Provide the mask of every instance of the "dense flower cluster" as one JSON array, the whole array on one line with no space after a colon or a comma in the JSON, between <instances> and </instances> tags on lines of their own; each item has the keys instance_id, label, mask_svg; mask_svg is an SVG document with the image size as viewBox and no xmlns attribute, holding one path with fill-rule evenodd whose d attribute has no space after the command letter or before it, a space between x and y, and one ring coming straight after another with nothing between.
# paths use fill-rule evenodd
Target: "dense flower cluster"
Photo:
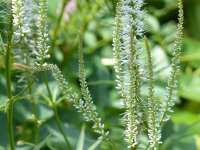
<instances>
[{"instance_id":1,"label":"dense flower cluster","mask_svg":"<svg viewBox=\"0 0 200 150\"><path fill-rule=\"evenodd\" d=\"M39 4L39 19L38 17L39 21L38 28L37 34L38 32L37 43L37 47L36 56L38 63L37 61L37 65L40 65L44 63L44 60L50 57L49 52L48 40L49 40L48 38L47 21L47 12L46 14L47 8L47 0L41 0L41 2Z\"/></svg>"},{"instance_id":2,"label":"dense flower cluster","mask_svg":"<svg viewBox=\"0 0 200 150\"><path fill-rule=\"evenodd\" d=\"M123 103L126 110L124 118L125 118L126 128L125 134L126 136L125 140L129 143L129 148L134 147L138 144L137 137L140 131L139 127L141 122L140 118L142 114L141 107L141 95L140 91L141 81L140 73L142 64L141 57L141 53L143 49L141 47L142 43L140 41L141 38L143 38L144 28L144 23L143 21L145 12L142 9L143 4L143 0L121 0L118 4L117 8L117 12L115 20L114 37L113 43L114 49L115 68L117 75L117 88L120 89L120 93L122 97Z\"/></svg>"},{"instance_id":3,"label":"dense flower cluster","mask_svg":"<svg viewBox=\"0 0 200 150\"><path fill-rule=\"evenodd\" d=\"M16 29L16 31L14 32L16 36L18 36L23 37L25 33L29 32L29 30L27 26L27 24L25 24L24 19L25 13L24 8L24 4L22 0L12 0L12 8L13 22L14 26Z\"/></svg>"}]
</instances>

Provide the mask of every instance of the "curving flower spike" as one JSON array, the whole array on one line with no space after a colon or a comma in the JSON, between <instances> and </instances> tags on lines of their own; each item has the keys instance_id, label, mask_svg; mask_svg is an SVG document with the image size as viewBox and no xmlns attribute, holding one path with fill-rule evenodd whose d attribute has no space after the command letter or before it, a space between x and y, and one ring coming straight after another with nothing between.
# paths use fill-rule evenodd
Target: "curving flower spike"
<instances>
[{"instance_id":1,"label":"curving flower spike","mask_svg":"<svg viewBox=\"0 0 200 150\"><path fill-rule=\"evenodd\" d=\"M81 89L83 96L84 102L82 99L80 100L78 105L76 104L75 103L75 107L80 110L80 112L82 112L86 121L92 121L93 123L93 128L96 133L100 134L100 135L99 139L103 139L108 140L108 132L105 132L104 125L105 124L101 123L101 118L98 117L98 112L97 114L96 108L93 104L92 97L91 99L90 93L88 89L87 83L84 71L84 64L82 48L82 37L80 34L79 41L79 48L78 52L79 56L79 74Z\"/></svg>"},{"instance_id":2,"label":"curving flower spike","mask_svg":"<svg viewBox=\"0 0 200 150\"><path fill-rule=\"evenodd\" d=\"M85 120L88 121L92 121L93 123L93 128L96 133L100 134L100 137L98 138L108 140L108 136L109 132L105 132L104 125L101 120L102 119L98 117L98 113L96 112L96 108L90 98L85 95L87 92L89 95L89 91L88 90L83 88L84 96L85 101L81 99L79 99L77 93L74 93L70 87L69 88L69 84L65 79L61 73L61 72L57 66L53 64L47 64L45 63L44 65L36 67L30 67L19 64L15 64L16 67L28 70L42 71L46 71L48 70L52 71L53 75L57 82L60 86L62 90L62 91L67 97L70 101L74 103L74 105L73 105L77 110L83 114Z\"/></svg>"}]
</instances>

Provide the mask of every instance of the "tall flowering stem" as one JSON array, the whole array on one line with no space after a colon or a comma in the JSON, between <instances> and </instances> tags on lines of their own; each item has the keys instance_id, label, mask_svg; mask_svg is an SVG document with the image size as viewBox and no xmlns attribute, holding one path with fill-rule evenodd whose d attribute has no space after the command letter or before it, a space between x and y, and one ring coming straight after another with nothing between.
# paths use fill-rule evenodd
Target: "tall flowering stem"
<instances>
[{"instance_id":1,"label":"tall flowering stem","mask_svg":"<svg viewBox=\"0 0 200 150\"><path fill-rule=\"evenodd\" d=\"M146 38L145 37L145 42L148 58L148 99L147 97L149 106L148 111L148 129L149 143L150 147L156 149L161 137L161 133L160 126L159 121L160 123L159 116L158 110L159 112L157 101L155 100L154 93L153 76L153 69L152 65L151 54L149 46Z\"/></svg>"},{"instance_id":2,"label":"tall flowering stem","mask_svg":"<svg viewBox=\"0 0 200 150\"><path fill-rule=\"evenodd\" d=\"M23 36L23 27L22 29L23 24L20 23L21 19L23 19L23 10L22 12L20 5L19 7L21 1L19 1L19 5L17 0L12 0L10 5L12 9L9 18L9 23L8 27L9 31L7 37L7 43L5 59L5 63L6 81L7 90L8 102L7 114L8 130L8 135L10 148L11 150L15 150L15 146L13 134L13 108L14 100L12 99L11 80L11 76L10 72L11 68L11 55L13 44L12 40L13 40L14 31L14 27L19 26L20 31L19 35L21 36ZM18 35L18 34L19 33L15 32L16 35Z\"/></svg>"},{"instance_id":3,"label":"tall flowering stem","mask_svg":"<svg viewBox=\"0 0 200 150\"><path fill-rule=\"evenodd\" d=\"M6 86L7 94L9 102L7 103L9 103L7 113L8 130L8 135L10 147L11 150L15 150L15 147L13 135L13 105L14 101L12 99L11 81L10 69L11 67L11 52L13 33L13 16L11 16L9 22L10 22L9 26L8 39L6 51L5 65L6 79Z\"/></svg>"},{"instance_id":4,"label":"tall flowering stem","mask_svg":"<svg viewBox=\"0 0 200 150\"><path fill-rule=\"evenodd\" d=\"M141 47L142 43L139 40L143 38L144 28L143 30L144 25L143 21L144 13L145 13L142 9L143 4L143 0L132 0L124 1L126 0L121 0L117 5L116 17L115 18L114 36L113 45L115 64L115 68L117 76L117 89L119 89L123 101L123 105L126 109L124 117L126 129L125 133L126 137L125 139L129 144L128 148L134 149L139 143L137 139L141 131L141 126L142 120L140 119L143 113L142 108L141 88L142 80L140 76L142 63L140 55L143 50Z\"/></svg>"},{"instance_id":5,"label":"tall flowering stem","mask_svg":"<svg viewBox=\"0 0 200 150\"><path fill-rule=\"evenodd\" d=\"M125 114L127 118L125 118L126 120L126 129L125 133L127 138L125 139L129 144L129 148L134 147L137 145L138 145L137 137L139 133L139 129L138 127L140 123L139 116L140 109L138 108L141 107L137 104L139 104L140 89L138 74L138 67L136 64L135 49L133 43L133 36L131 36L130 41L130 50L131 48L130 57L130 62L129 66L130 72L130 78L129 89L126 103L127 109L125 113Z\"/></svg>"},{"instance_id":6,"label":"tall flowering stem","mask_svg":"<svg viewBox=\"0 0 200 150\"><path fill-rule=\"evenodd\" d=\"M116 15L114 25L114 31L113 36L114 34L113 43L114 59L114 64L115 62L114 69L115 67L116 77L118 79L114 80L117 82L117 87L115 88L119 89L119 94L120 94L122 98L121 101L122 99L122 103L123 105L127 104L125 102L126 96L125 87L123 79L123 70L122 65L120 59L121 61L121 55L120 55L122 50L120 46L122 44L120 39L121 29L120 19L121 15L120 9L121 7L121 3L118 3L116 9Z\"/></svg>"},{"instance_id":7,"label":"tall flowering stem","mask_svg":"<svg viewBox=\"0 0 200 150\"><path fill-rule=\"evenodd\" d=\"M162 123L169 120L170 118L170 116L166 114L169 112L173 112L172 107L176 103L174 103L177 85L177 75L180 69L180 65L179 67L180 61L181 47L182 43L183 27L183 19L184 21L183 14L183 7L182 0L178 0L179 16L178 20L179 20L177 31L176 41L175 42L175 46L172 53L173 58L172 59L171 70L171 74L169 77L167 89L168 94L164 97L163 102L161 105L160 113L162 114L162 118L160 123L162 126Z\"/></svg>"},{"instance_id":8,"label":"tall flowering stem","mask_svg":"<svg viewBox=\"0 0 200 150\"><path fill-rule=\"evenodd\" d=\"M9 29L7 39L6 57L5 62L6 77L7 93L8 98L7 107L7 111L8 129L8 133L10 148L11 150L15 150L15 146L13 134L13 108L14 100L12 96L11 85L11 77L10 73L11 67L11 56L12 48L16 46L21 42L23 38L25 33L29 31L28 30L25 23L24 22L24 1L20 0L11 0L11 2L10 4L12 9L9 17L9 25L8 29ZM18 42L14 43L13 40L14 35L18 36L16 37L20 36L20 40Z\"/></svg>"},{"instance_id":9,"label":"tall flowering stem","mask_svg":"<svg viewBox=\"0 0 200 150\"><path fill-rule=\"evenodd\" d=\"M58 115L56 104L57 103L53 101L53 99L49 86L47 78L47 75L45 71L49 70L53 70L54 72L54 76L57 77L56 80L61 82L58 83L63 84L60 86L65 86L63 85L64 83L66 87L66 84L60 71L56 65L47 65L49 64L45 63L45 59L47 59L50 57L49 50L50 46L48 46L48 39L47 20L47 0L41 0L39 4L39 21L37 33L38 33L36 49L37 49L35 52L37 61L36 64L43 72L43 77L51 102L51 108L52 108L54 112L54 116L56 120L57 125L68 147L68 149L72 150L73 149L62 126L60 119ZM60 72L60 76L58 75Z\"/></svg>"}]
</instances>

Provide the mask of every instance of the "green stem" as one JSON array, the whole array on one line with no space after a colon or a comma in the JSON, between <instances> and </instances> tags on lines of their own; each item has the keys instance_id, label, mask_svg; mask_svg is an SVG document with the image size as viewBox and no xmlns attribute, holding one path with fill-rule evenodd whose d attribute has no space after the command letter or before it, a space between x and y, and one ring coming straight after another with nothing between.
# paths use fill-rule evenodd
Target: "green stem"
<instances>
[{"instance_id":1,"label":"green stem","mask_svg":"<svg viewBox=\"0 0 200 150\"><path fill-rule=\"evenodd\" d=\"M34 120L34 125L35 141L35 145L38 145L39 141L39 131L38 120L38 116L36 103L33 92L32 87L33 86L30 86L29 90L30 98L30 99L32 106L34 116L33 120L34 118L33 122ZM26 61L26 65L29 66L30 64L30 58L29 49L27 44L24 44L24 45L26 48L26 55L25 57ZM32 79L31 81L32 73L30 71L26 71L26 77L28 85L33 85L32 84Z\"/></svg>"},{"instance_id":2,"label":"green stem","mask_svg":"<svg viewBox=\"0 0 200 150\"><path fill-rule=\"evenodd\" d=\"M38 117L36 104L32 89L30 86L29 90L30 98L32 105L34 117L34 124L35 138L35 145L38 145L39 141L39 132L38 121ZM28 78L28 83L29 85L31 81L29 77ZM31 75L29 74L28 74L29 76Z\"/></svg>"},{"instance_id":3,"label":"green stem","mask_svg":"<svg viewBox=\"0 0 200 150\"><path fill-rule=\"evenodd\" d=\"M116 150L120 150L119 149L115 144L109 137L108 140L105 141L107 141L109 145L111 145L112 148Z\"/></svg>"},{"instance_id":4,"label":"green stem","mask_svg":"<svg viewBox=\"0 0 200 150\"><path fill-rule=\"evenodd\" d=\"M137 150L138 149L138 145L134 146L136 147L131 147L131 150Z\"/></svg>"},{"instance_id":5,"label":"green stem","mask_svg":"<svg viewBox=\"0 0 200 150\"><path fill-rule=\"evenodd\" d=\"M48 83L47 76L46 72L43 72L43 77L47 90L52 104L51 105L52 110L53 108L54 114L56 116L54 116L56 120L56 122L60 131L63 136L66 143L69 149L69 150L73 150L71 145L65 133L60 120L56 106L56 102L53 101L53 99Z\"/></svg>"},{"instance_id":6,"label":"green stem","mask_svg":"<svg viewBox=\"0 0 200 150\"><path fill-rule=\"evenodd\" d=\"M52 108L54 112L55 117L58 127L64 138L66 143L67 144L69 149L72 150L73 150L69 141L65 133L60 120L59 118L57 109L55 104L53 104Z\"/></svg>"},{"instance_id":7,"label":"green stem","mask_svg":"<svg viewBox=\"0 0 200 150\"><path fill-rule=\"evenodd\" d=\"M46 72L43 71L42 73L45 84L49 95L51 101L53 101L53 97L49 87L47 76Z\"/></svg>"},{"instance_id":8,"label":"green stem","mask_svg":"<svg viewBox=\"0 0 200 150\"><path fill-rule=\"evenodd\" d=\"M13 18L11 14L10 18L11 22L9 26L8 41L6 52L5 67L6 74L6 78L7 94L8 98L10 101L8 108L7 116L8 126L8 132L9 142L11 150L15 150L15 147L13 135L13 105L12 95L11 86L11 77L10 73L11 65L11 52L12 42L13 30L13 26L12 21L13 23Z\"/></svg>"},{"instance_id":9,"label":"green stem","mask_svg":"<svg viewBox=\"0 0 200 150\"><path fill-rule=\"evenodd\" d=\"M147 148L146 146L145 150L149 150L148 149L150 145L150 143L148 143Z\"/></svg>"},{"instance_id":10,"label":"green stem","mask_svg":"<svg viewBox=\"0 0 200 150\"><path fill-rule=\"evenodd\" d=\"M15 43L12 44L12 48L16 47L17 46L22 42L23 38L23 36L21 36L19 41Z\"/></svg>"},{"instance_id":11,"label":"green stem","mask_svg":"<svg viewBox=\"0 0 200 150\"><path fill-rule=\"evenodd\" d=\"M13 119L12 121L13 117L13 100L11 100L11 101L8 107L9 107L7 114L8 126L8 132L9 142L11 150L15 150L15 147L13 133Z\"/></svg>"},{"instance_id":12,"label":"green stem","mask_svg":"<svg viewBox=\"0 0 200 150\"><path fill-rule=\"evenodd\" d=\"M38 72L32 81L30 81L28 85L19 93L11 98L14 100L17 100L22 94L30 88L35 81L39 75L39 72Z\"/></svg>"},{"instance_id":13,"label":"green stem","mask_svg":"<svg viewBox=\"0 0 200 150\"><path fill-rule=\"evenodd\" d=\"M35 100L32 93L32 88L30 94L31 95L32 107L33 107L34 119L35 133L35 145L38 145L39 141L39 133L38 120L37 109L36 105Z\"/></svg>"}]
</instances>

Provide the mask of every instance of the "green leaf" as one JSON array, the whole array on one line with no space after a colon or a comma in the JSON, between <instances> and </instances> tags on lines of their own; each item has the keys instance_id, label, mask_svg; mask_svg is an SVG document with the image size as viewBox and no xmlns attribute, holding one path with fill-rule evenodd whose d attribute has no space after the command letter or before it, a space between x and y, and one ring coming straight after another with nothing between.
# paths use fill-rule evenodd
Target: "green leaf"
<instances>
[{"instance_id":1,"label":"green leaf","mask_svg":"<svg viewBox=\"0 0 200 150\"><path fill-rule=\"evenodd\" d=\"M25 100L19 100L21 101L16 101L14 105L15 106L13 110L13 118L19 122L23 122L29 120L31 117L32 119L32 113L33 115L31 103L29 101Z\"/></svg>"},{"instance_id":2,"label":"green leaf","mask_svg":"<svg viewBox=\"0 0 200 150\"><path fill-rule=\"evenodd\" d=\"M188 149L192 150L196 150L195 136L194 135L191 131L191 127L192 129L195 124L196 126L196 123L191 125L187 126L180 124L173 124L172 122L168 122L163 126L162 133L162 139L163 143L160 148L160 150L188 150Z\"/></svg>"},{"instance_id":3,"label":"green leaf","mask_svg":"<svg viewBox=\"0 0 200 150\"><path fill-rule=\"evenodd\" d=\"M68 95L67 94L61 97L57 100L56 99L56 104L58 104L65 100L66 100Z\"/></svg>"},{"instance_id":4,"label":"green leaf","mask_svg":"<svg viewBox=\"0 0 200 150\"><path fill-rule=\"evenodd\" d=\"M84 149L84 145L85 131L85 125L83 125L81 131L77 145L76 150L83 150Z\"/></svg>"},{"instance_id":5,"label":"green leaf","mask_svg":"<svg viewBox=\"0 0 200 150\"><path fill-rule=\"evenodd\" d=\"M163 82L166 82L166 78L167 79L170 72L169 61L166 54L162 48L163 47L161 47L157 45L153 48L152 52L152 56L153 70L155 72L157 72L154 77L157 80L159 80ZM164 68L166 69L163 69Z\"/></svg>"},{"instance_id":6,"label":"green leaf","mask_svg":"<svg viewBox=\"0 0 200 150\"><path fill-rule=\"evenodd\" d=\"M5 105L0 105L0 111L4 111L6 107Z\"/></svg>"},{"instance_id":7,"label":"green leaf","mask_svg":"<svg viewBox=\"0 0 200 150\"><path fill-rule=\"evenodd\" d=\"M44 93L42 91L38 90L37 91L43 99L47 101L47 102L51 102L50 98Z\"/></svg>"},{"instance_id":8,"label":"green leaf","mask_svg":"<svg viewBox=\"0 0 200 150\"><path fill-rule=\"evenodd\" d=\"M59 6L59 4L61 0L52 0L48 1L48 10L47 8L48 12L48 16L53 17L51 18L56 18L58 13L57 12L58 9L57 9Z\"/></svg>"},{"instance_id":9,"label":"green leaf","mask_svg":"<svg viewBox=\"0 0 200 150\"><path fill-rule=\"evenodd\" d=\"M46 120L45 121L53 117L54 115L54 114L51 108L50 108L43 104L39 104L41 105L38 105L38 113L39 111L38 115L38 119L42 120Z\"/></svg>"},{"instance_id":10,"label":"green leaf","mask_svg":"<svg viewBox=\"0 0 200 150\"><path fill-rule=\"evenodd\" d=\"M4 52L6 52L6 48L5 47L0 33L0 40L1 46Z\"/></svg>"},{"instance_id":11,"label":"green leaf","mask_svg":"<svg viewBox=\"0 0 200 150\"><path fill-rule=\"evenodd\" d=\"M102 141L103 140L97 140L94 144L89 147L88 150L95 150L97 147Z\"/></svg>"},{"instance_id":12,"label":"green leaf","mask_svg":"<svg viewBox=\"0 0 200 150\"><path fill-rule=\"evenodd\" d=\"M51 132L47 137L34 148L34 150L39 150L43 147L41 146L45 146L44 145L52 134Z\"/></svg>"},{"instance_id":13,"label":"green leaf","mask_svg":"<svg viewBox=\"0 0 200 150\"><path fill-rule=\"evenodd\" d=\"M189 125L196 122L200 122L200 116L197 114L187 111L180 110L176 110L172 115L171 118L173 122L177 124L177 123L182 124ZM200 128L199 131L200 133Z\"/></svg>"},{"instance_id":14,"label":"green leaf","mask_svg":"<svg viewBox=\"0 0 200 150\"><path fill-rule=\"evenodd\" d=\"M187 74L182 74L179 80L180 84L180 87L178 93L180 96L188 100L193 101L200 102L200 77L199 75L195 75L190 73L185 73Z\"/></svg>"},{"instance_id":15,"label":"green leaf","mask_svg":"<svg viewBox=\"0 0 200 150\"><path fill-rule=\"evenodd\" d=\"M158 19L153 16L154 15L147 14L145 17L146 27L144 28L148 29L146 30L152 33L155 33L160 31L160 25Z\"/></svg>"},{"instance_id":16,"label":"green leaf","mask_svg":"<svg viewBox=\"0 0 200 150\"><path fill-rule=\"evenodd\" d=\"M89 61L93 62L91 64L92 66L90 67L94 69L92 70L95 70L90 78L88 78L89 83L90 82L94 82L104 80L110 80L109 72L108 68L101 63L101 58L99 56L95 56ZM107 104L107 100L109 97L109 89L111 85L105 84L100 84L102 85L89 86L89 89L91 93L92 97L94 97L94 101L96 101L96 103L102 106L106 106Z\"/></svg>"},{"instance_id":17,"label":"green leaf","mask_svg":"<svg viewBox=\"0 0 200 150\"><path fill-rule=\"evenodd\" d=\"M97 39L96 35L92 32L86 31L84 34L83 39L84 43L88 46L94 46L97 41Z\"/></svg>"}]
</instances>

